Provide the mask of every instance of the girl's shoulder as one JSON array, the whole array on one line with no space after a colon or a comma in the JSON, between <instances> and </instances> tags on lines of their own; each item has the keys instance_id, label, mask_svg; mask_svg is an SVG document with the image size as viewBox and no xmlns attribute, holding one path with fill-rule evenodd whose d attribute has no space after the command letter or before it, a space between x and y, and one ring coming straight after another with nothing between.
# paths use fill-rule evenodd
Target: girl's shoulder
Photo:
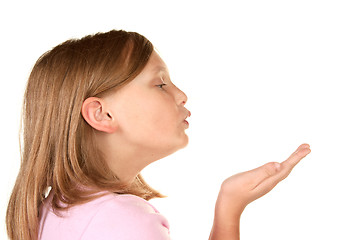
<instances>
[{"instance_id":1,"label":"girl's shoulder","mask_svg":"<svg viewBox=\"0 0 343 240\"><path fill-rule=\"evenodd\" d=\"M109 193L86 203L78 205L71 208L59 216L53 213L52 209L49 209L48 201L44 204L42 213L41 226L41 239L108 239L169 239L169 225L167 220L156 209L156 208L147 201L137 196L126 194L117 194Z\"/></svg>"},{"instance_id":2,"label":"girl's shoulder","mask_svg":"<svg viewBox=\"0 0 343 240\"><path fill-rule=\"evenodd\" d=\"M93 202L94 203L90 202L90 204L101 205L101 207L106 208L119 208L125 211L132 210L134 210L149 213L159 213L159 212L154 206L144 199L134 195L128 194L119 194L109 193L105 195L101 197L100 197Z\"/></svg>"}]
</instances>

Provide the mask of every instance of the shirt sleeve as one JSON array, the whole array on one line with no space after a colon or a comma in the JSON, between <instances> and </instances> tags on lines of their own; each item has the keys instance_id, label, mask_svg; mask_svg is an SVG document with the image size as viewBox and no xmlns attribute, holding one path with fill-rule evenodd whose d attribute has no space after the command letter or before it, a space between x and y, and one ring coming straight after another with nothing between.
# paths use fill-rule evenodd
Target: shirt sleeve
<instances>
[{"instance_id":1,"label":"shirt sleeve","mask_svg":"<svg viewBox=\"0 0 343 240\"><path fill-rule=\"evenodd\" d=\"M86 240L110 240L114 239L119 240L170 240L169 229L169 225L167 219L163 216L151 205L143 199L132 195L117 195L115 201L110 200L102 203L102 204L97 212L91 220L82 235L81 239Z\"/></svg>"}]
</instances>

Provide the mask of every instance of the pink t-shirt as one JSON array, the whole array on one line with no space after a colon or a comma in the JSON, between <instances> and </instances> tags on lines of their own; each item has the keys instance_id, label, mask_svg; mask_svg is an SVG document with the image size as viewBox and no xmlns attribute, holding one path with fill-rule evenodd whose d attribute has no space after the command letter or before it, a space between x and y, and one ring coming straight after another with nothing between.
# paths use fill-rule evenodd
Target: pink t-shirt
<instances>
[{"instance_id":1,"label":"pink t-shirt","mask_svg":"<svg viewBox=\"0 0 343 240\"><path fill-rule=\"evenodd\" d=\"M136 196L127 194L121 195L110 193L90 202L72 207L65 212L61 212L63 216L58 216L52 211L51 204L52 195L51 193L42 206L40 213L41 217L40 221L39 240L103 240L107 239L124 240L165 240L170 239L168 222L148 201Z\"/></svg>"}]
</instances>

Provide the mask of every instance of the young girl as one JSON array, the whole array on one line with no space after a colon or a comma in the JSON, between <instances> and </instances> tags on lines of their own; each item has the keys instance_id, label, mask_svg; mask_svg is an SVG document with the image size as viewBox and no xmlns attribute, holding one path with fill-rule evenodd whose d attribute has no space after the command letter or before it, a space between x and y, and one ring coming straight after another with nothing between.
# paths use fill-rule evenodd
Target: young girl
<instances>
[{"instance_id":1,"label":"young girl","mask_svg":"<svg viewBox=\"0 0 343 240\"><path fill-rule=\"evenodd\" d=\"M187 118L192 114L184 107L187 101L186 95L172 83L166 66L147 39L136 32L111 31L64 42L41 56L35 64L27 84L23 109L23 146L21 166L7 209L7 231L10 239L64 239L122 239L160 240L170 239L168 222L147 200L162 196L143 181L140 174L141 170L149 164L170 154L187 145L188 138L184 130L188 128ZM247 204L269 192L278 182L287 177L294 166L310 152L309 145L303 144L285 161L281 163L272 162L253 170L232 176L223 182L216 204L214 221L210 239L239 239L239 226L240 216ZM45 194L49 187L51 191L46 198Z\"/></svg>"}]
</instances>

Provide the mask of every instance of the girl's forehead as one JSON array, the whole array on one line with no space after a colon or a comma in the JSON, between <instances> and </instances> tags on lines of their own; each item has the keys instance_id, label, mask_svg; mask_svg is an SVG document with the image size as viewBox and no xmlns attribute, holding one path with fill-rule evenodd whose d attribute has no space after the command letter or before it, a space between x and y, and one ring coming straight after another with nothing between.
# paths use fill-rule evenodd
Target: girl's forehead
<instances>
[{"instance_id":1,"label":"girl's forehead","mask_svg":"<svg viewBox=\"0 0 343 240\"><path fill-rule=\"evenodd\" d=\"M168 70L167 66L160 56L154 51L150 57L150 58L146 67L150 69L149 70L155 73L164 72L168 72Z\"/></svg>"}]
</instances>

